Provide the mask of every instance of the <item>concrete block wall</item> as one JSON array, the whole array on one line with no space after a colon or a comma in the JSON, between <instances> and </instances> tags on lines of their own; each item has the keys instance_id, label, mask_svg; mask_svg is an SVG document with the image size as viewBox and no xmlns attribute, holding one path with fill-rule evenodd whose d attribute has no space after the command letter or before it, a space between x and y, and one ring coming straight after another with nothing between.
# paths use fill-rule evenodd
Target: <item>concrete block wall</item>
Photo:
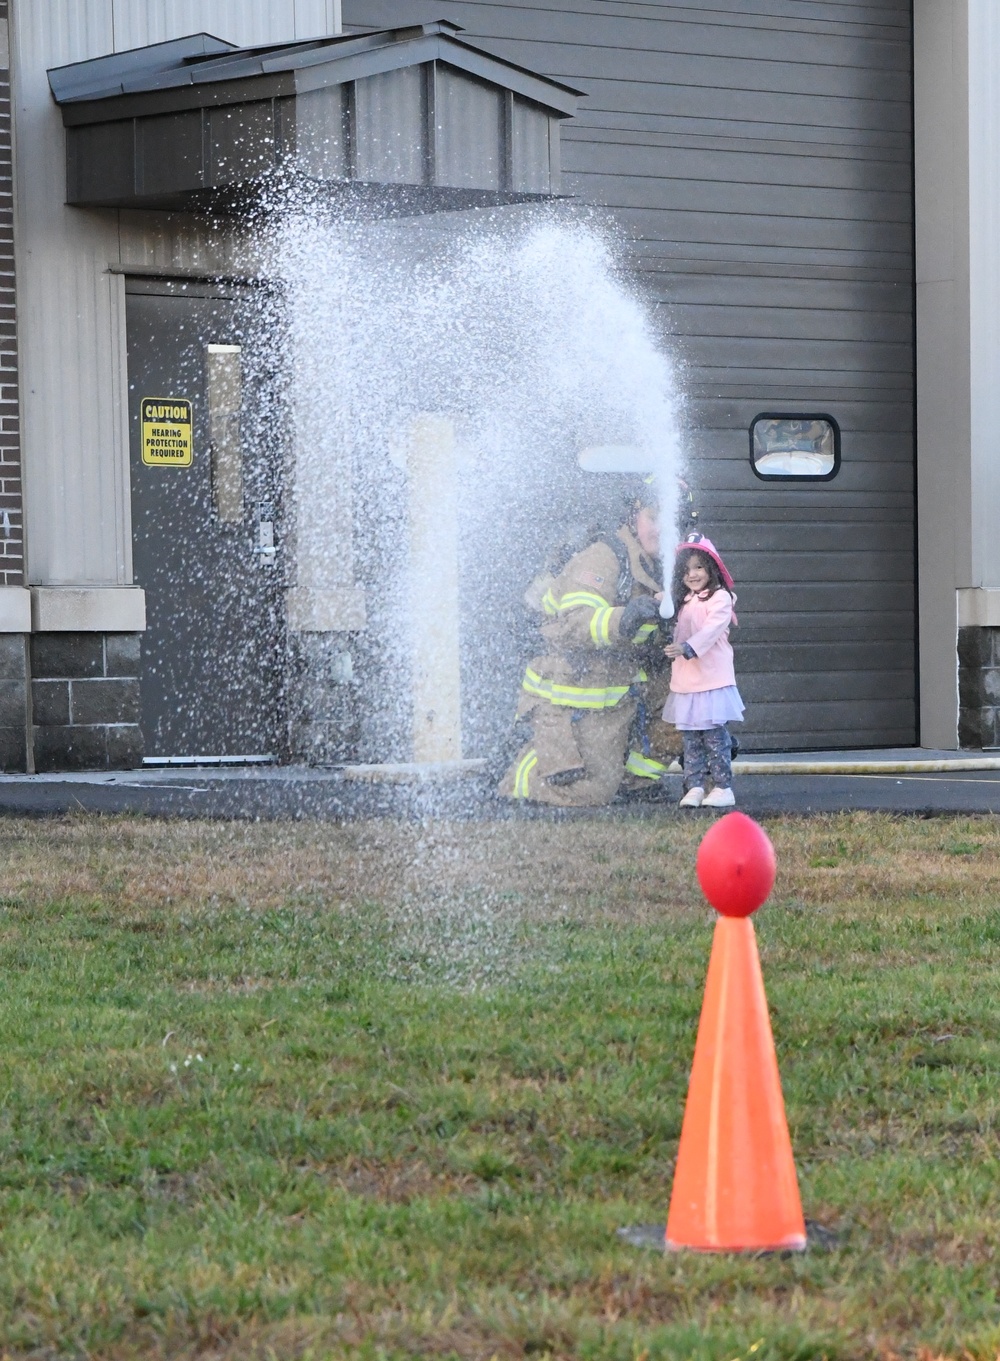
<instances>
[{"instance_id":1,"label":"concrete block wall","mask_svg":"<svg viewBox=\"0 0 1000 1361\"><path fill-rule=\"evenodd\" d=\"M26 767L27 716L26 711L26 659L24 634L0 634L0 768L4 771L24 771Z\"/></svg>"},{"instance_id":2,"label":"concrete block wall","mask_svg":"<svg viewBox=\"0 0 1000 1361\"><path fill-rule=\"evenodd\" d=\"M959 688L959 747L973 749L1000 747L1000 627L965 626L958 631Z\"/></svg>"},{"instance_id":3,"label":"concrete block wall","mask_svg":"<svg viewBox=\"0 0 1000 1361\"><path fill-rule=\"evenodd\" d=\"M364 707L359 701L360 679L356 677L349 639L343 635L316 633L293 633L289 685L289 742L291 758L314 766L358 761L361 742L361 716Z\"/></svg>"},{"instance_id":4,"label":"concrete block wall","mask_svg":"<svg viewBox=\"0 0 1000 1361\"><path fill-rule=\"evenodd\" d=\"M31 638L31 658L34 760L37 771L134 768L142 764L143 740L139 725L140 707L139 663L140 633L79 633L35 633Z\"/></svg>"}]
</instances>

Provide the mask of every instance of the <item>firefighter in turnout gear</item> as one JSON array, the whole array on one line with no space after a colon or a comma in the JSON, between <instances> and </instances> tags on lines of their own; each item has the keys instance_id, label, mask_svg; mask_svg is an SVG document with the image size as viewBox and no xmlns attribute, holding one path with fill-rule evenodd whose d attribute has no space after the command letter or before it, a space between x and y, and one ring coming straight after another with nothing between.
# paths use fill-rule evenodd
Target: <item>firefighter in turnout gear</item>
<instances>
[{"instance_id":1,"label":"firefighter in turnout gear","mask_svg":"<svg viewBox=\"0 0 1000 1361\"><path fill-rule=\"evenodd\" d=\"M500 795L561 806L599 806L612 802L624 779L645 785L659 780L680 745L676 733L657 716L670 683L660 630L659 602L663 591L657 502L651 488L646 483L629 503L626 520L613 535L598 537L572 556L555 576L538 580L545 588L540 600L526 597L544 616L539 629L547 650L526 665L518 706L518 719L530 723L532 737L517 755L500 784Z\"/></svg>"}]
</instances>

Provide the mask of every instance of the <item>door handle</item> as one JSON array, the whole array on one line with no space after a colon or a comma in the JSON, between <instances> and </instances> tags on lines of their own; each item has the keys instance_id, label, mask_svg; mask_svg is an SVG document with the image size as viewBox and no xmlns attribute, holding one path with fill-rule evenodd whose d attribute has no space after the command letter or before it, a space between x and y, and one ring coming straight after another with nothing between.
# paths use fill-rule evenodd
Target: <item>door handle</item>
<instances>
[{"instance_id":1,"label":"door handle","mask_svg":"<svg viewBox=\"0 0 1000 1361\"><path fill-rule=\"evenodd\" d=\"M274 563L278 550L274 535L274 512L271 503L258 503L257 512L257 532L256 543L251 551L260 558L262 565L270 565Z\"/></svg>"}]
</instances>

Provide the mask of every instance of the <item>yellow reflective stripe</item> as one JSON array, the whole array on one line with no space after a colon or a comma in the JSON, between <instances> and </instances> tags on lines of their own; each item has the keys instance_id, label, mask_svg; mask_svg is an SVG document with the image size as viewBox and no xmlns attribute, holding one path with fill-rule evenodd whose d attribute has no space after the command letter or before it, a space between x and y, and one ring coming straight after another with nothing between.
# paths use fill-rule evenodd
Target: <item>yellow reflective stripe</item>
<instances>
[{"instance_id":1,"label":"yellow reflective stripe","mask_svg":"<svg viewBox=\"0 0 1000 1361\"><path fill-rule=\"evenodd\" d=\"M658 628L658 623L650 622L640 626L632 641L636 643L647 641Z\"/></svg>"},{"instance_id":2,"label":"yellow reflective stripe","mask_svg":"<svg viewBox=\"0 0 1000 1361\"><path fill-rule=\"evenodd\" d=\"M612 643L610 636L610 625L613 608L605 605L601 608L595 611L591 619L590 628L591 637L596 646L611 647Z\"/></svg>"},{"instance_id":3,"label":"yellow reflective stripe","mask_svg":"<svg viewBox=\"0 0 1000 1361\"><path fill-rule=\"evenodd\" d=\"M551 683L527 666L522 682L522 689L529 693L534 694L546 699L550 698Z\"/></svg>"},{"instance_id":4,"label":"yellow reflective stripe","mask_svg":"<svg viewBox=\"0 0 1000 1361\"><path fill-rule=\"evenodd\" d=\"M640 753L634 750L629 753L626 763L626 771L633 775L644 778L657 779L666 772L667 766L654 758L644 756Z\"/></svg>"},{"instance_id":5,"label":"yellow reflective stripe","mask_svg":"<svg viewBox=\"0 0 1000 1361\"><path fill-rule=\"evenodd\" d=\"M599 709L613 707L628 693L629 685L597 688L586 688L553 683L551 687L551 703L580 708Z\"/></svg>"},{"instance_id":6,"label":"yellow reflective stripe","mask_svg":"<svg viewBox=\"0 0 1000 1361\"><path fill-rule=\"evenodd\" d=\"M583 687L553 682L527 667L522 682L522 689L557 706L596 710L614 707L629 691L629 685L598 687Z\"/></svg>"},{"instance_id":7,"label":"yellow reflective stripe","mask_svg":"<svg viewBox=\"0 0 1000 1361\"><path fill-rule=\"evenodd\" d=\"M575 591L562 596L557 603L557 607L560 612L585 606L600 609L607 607L607 600L602 596L595 593L580 591Z\"/></svg>"},{"instance_id":8,"label":"yellow reflective stripe","mask_svg":"<svg viewBox=\"0 0 1000 1361\"><path fill-rule=\"evenodd\" d=\"M542 598L542 607L545 614L551 616L558 613L558 604L550 588L547 590Z\"/></svg>"},{"instance_id":9,"label":"yellow reflective stripe","mask_svg":"<svg viewBox=\"0 0 1000 1361\"><path fill-rule=\"evenodd\" d=\"M515 775L513 793L515 798L529 798L529 780L530 774L537 764L538 759L536 750L532 749L527 752L518 765Z\"/></svg>"},{"instance_id":10,"label":"yellow reflective stripe","mask_svg":"<svg viewBox=\"0 0 1000 1361\"><path fill-rule=\"evenodd\" d=\"M638 683L647 682L649 678L647 673L644 670L640 669L633 679L633 683L640 682Z\"/></svg>"}]
</instances>

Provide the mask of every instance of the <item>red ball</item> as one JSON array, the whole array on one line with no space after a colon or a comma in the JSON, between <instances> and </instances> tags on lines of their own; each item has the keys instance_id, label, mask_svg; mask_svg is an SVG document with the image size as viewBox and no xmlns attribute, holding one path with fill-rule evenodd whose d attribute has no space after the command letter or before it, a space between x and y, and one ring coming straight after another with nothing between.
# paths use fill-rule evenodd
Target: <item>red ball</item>
<instances>
[{"instance_id":1,"label":"red ball","mask_svg":"<svg viewBox=\"0 0 1000 1361\"><path fill-rule=\"evenodd\" d=\"M711 905L722 915L733 917L748 917L766 900L773 886L776 873L776 857L773 845L763 828L743 813L737 811L725 815L712 826L701 841L696 860L696 872L703 891Z\"/></svg>"}]
</instances>

